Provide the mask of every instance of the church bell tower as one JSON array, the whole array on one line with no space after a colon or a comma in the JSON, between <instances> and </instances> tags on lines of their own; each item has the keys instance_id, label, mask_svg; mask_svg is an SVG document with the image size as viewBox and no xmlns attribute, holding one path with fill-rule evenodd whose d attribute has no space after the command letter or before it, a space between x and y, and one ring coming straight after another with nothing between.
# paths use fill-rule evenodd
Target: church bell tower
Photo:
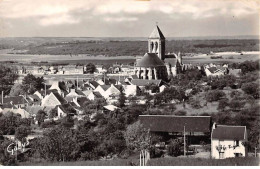
<instances>
[{"instance_id":1,"label":"church bell tower","mask_svg":"<svg viewBox=\"0 0 260 169\"><path fill-rule=\"evenodd\" d=\"M165 56L165 38L160 29L158 26L157 24L155 28L149 37L148 40L148 52L151 53L156 53L161 60L164 60Z\"/></svg>"}]
</instances>

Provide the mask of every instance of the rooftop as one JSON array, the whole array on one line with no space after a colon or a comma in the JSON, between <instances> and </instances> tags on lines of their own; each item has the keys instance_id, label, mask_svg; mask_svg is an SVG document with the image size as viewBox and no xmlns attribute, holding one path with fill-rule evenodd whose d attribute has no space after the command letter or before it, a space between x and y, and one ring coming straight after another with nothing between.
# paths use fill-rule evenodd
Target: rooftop
<instances>
[{"instance_id":1,"label":"rooftop","mask_svg":"<svg viewBox=\"0 0 260 169\"><path fill-rule=\"evenodd\" d=\"M162 32L158 26L156 25L155 29L153 31L149 37L149 39L154 39L152 38L158 39L156 38L164 39L165 39L165 38Z\"/></svg>"},{"instance_id":2,"label":"rooftop","mask_svg":"<svg viewBox=\"0 0 260 169\"><path fill-rule=\"evenodd\" d=\"M246 126L235 126L221 125L217 125L215 129L214 129L212 133L212 137L213 139L230 140L241 140L245 139Z\"/></svg>"},{"instance_id":3,"label":"rooftop","mask_svg":"<svg viewBox=\"0 0 260 169\"><path fill-rule=\"evenodd\" d=\"M152 53L146 53L141 59L137 61L136 66L137 67L154 67L165 66L163 61L156 55L158 54Z\"/></svg>"},{"instance_id":4,"label":"rooftop","mask_svg":"<svg viewBox=\"0 0 260 169\"><path fill-rule=\"evenodd\" d=\"M210 132L211 130L211 117L209 116L183 116L163 115L140 115L139 118L144 128L150 129L150 131L155 132L183 132L185 125L185 131L188 132Z\"/></svg>"}]
</instances>

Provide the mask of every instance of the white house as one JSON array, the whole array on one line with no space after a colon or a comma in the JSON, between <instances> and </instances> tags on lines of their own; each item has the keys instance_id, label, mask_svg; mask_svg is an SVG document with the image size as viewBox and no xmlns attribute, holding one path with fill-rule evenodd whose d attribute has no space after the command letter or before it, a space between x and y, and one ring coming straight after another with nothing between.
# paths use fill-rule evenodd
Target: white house
<instances>
[{"instance_id":1,"label":"white house","mask_svg":"<svg viewBox=\"0 0 260 169\"><path fill-rule=\"evenodd\" d=\"M213 159L221 159L239 157L246 157L247 155L247 149L246 145L247 141L247 133L246 126L236 126L220 125L216 125L214 122L211 135L211 155Z\"/></svg>"},{"instance_id":2,"label":"white house","mask_svg":"<svg viewBox=\"0 0 260 169\"><path fill-rule=\"evenodd\" d=\"M62 104L66 103L66 101L60 94L55 92L51 92L50 94L45 97L42 101L41 106L50 107L54 107L58 105L62 105Z\"/></svg>"},{"instance_id":3,"label":"white house","mask_svg":"<svg viewBox=\"0 0 260 169\"><path fill-rule=\"evenodd\" d=\"M227 68L226 67L218 66L216 67L207 67L209 68L205 67L205 72L206 76L221 76L226 74L227 72Z\"/></svg>"}]
</instances>

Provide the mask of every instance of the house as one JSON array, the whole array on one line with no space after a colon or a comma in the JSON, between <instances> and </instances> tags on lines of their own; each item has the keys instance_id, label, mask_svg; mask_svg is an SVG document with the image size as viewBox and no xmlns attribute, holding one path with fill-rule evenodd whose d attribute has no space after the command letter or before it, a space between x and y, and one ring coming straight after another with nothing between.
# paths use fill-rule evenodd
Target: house
<instances>
[{"instance_id":1,"label":"house","mask_svg":"<svg viewBox=\"0 0 260 169\"><path fill-rule=\"evenodd\" d=\"M46 111L44 109L46 108L39 105L33 105L31 106L26 107L26 109L25 110L29 113L31 117L36 117L36 116L38 112L38 111L42 110Z\"/></svg>"},{"instance_id":2,"label":"house","mask_svg":"<svg viewBox=\"0 0 260 169\"><path fill-rule=\"evenodd\" d=\"M28 106L29 104L28 100L23 96L13 96L11 97L6 97L2 98L4 99L0 98L0 103L3 105L10 104L16 107L17 108L23 108Z\"/></svg>"},{"instance_id":3,"label":"house","mask_svg":"<svg viewBox=\"0 0 260 169\"><path fill-rule=\"evenodd\" d=\"M228 74L231 75L236 76L234 77L239 77L242 71L240 70L242 69L228 69Z\"/></svg>"},{"instance_id":4,"label":"house","mask_svg":"<svg viewBox=\"0 0 260 169\"><path fill-rule=\"evenodd\" d=\"M74 98L81 97L85 97L85 95L82 91L73 89L71 89L70 93L65 96L65 100L68 102L71 102Z\"/></svg>"},{"instance_id":5,"label":"house","mask_svg":"<svg viewBox=\"0 0 260 169\"><path fill-rule=\"evenodd\" d=\"M94 81L89 81L90 88L91 87L94 91L100 84L98 82Z\"/></svg>"},{"instance_id":6,"label":"house","mask_svg":"<svg viewBox=\"0 0 260 169\"><path fill-rule=\"evenodd\" d=\"M212 128L211 141L211 154L212 158L217 159L221 159L237 157L246 157L247 155L247 150L246 146L247 138L247 133L246 126L237 126L221 125L217 125L214 123Z\"/></svg>"},{"instance_id":7,"label":"house","mask_svg":"<svg viewBox=\"0 0 260 169\"><path fill-rule=\"evenodd\" d=\"M110 85L100 85L93 91L98 92L105 98L109 97L109 94L108 96L106 92L110 87Z\"/></svg>"},{"instance_id":8,"label":"house","mask_svg":"<svg viewBox=\"0 0 260 169\"><path fill-rule=\"evenodd\" d=\"M105 91L104 97L107 98L105 96L109 97L112 96L119 96L120 92L120 87L122 86L116 85L111 84L109 88Z\"/></svg>"},{"instance_id":9,"label":"house","mask_svg":"<svg viewBox=\"0 0 260 169\"><path fill-rule=\"evenodd\" d=\"M61 105L65 103L67 103L67 102L59 93L55 92L51 92L50 94L45 97L42 101L41 106L50 107L56 107L57 105Z\"/></svg>"},{"instance_id":10,"label":"house","mask_svg":"<svg viewBox=\"0 0 260 169\"><path fill-rule=\"evenodd\" d=\"M139 115L139 119L144 128L149 129L151 133L152 132L158 135L162 136L163 140L167 141L173 138L183 137L183 134L185 130L186 139L187 137L186 143L191 144L198 144L202 141L207 142L205 143L210 143L210 134L212 125L212 121L210 116L184 116L162 115Z\"/></svg>"},{"instance_id":11,"label":"house","mask_svg":"<svg viewBox=\"0 0 260 169\"><path fill-rule=\"evenodd\" d=\"M53 82L52 86L48 89L51 90L55 90L53 89L57 90L57 91L60 95L64 94L64 89L65 88L61 87L61 83L58 81L54 81L56 82Z\"/></svg>"},{"instance_id":12,"label":"house","mask_svg":"<svg viewBox=\"0 0 260 169\"><path fill-rule=\"evenodd\" d=\"M21 115L21 118L30 118L31 117L29 111L28 113L25 109L19 108L4 108L2 111L3 114L5 114L9 112L13 112L13 113Z\"/></svg>"},{"instance_id":13,"label":"house","mask_svg":"<svg viewBox=\"0 0 260 169\"><path fill-rule=\"evenodd\" d=\"M124 92L126 97L132 96L136 96L137 95L139 91L137 86L135 85L122 85Z\"/></svg>"},{"instance_id":14,"label":"house","mask_svg":"<svg viewBox=\"0 0 260 169\"><path fill-rule=\"evenodd\" d=\"M216 66L212 67L207 67L209 68L205 67L205 70L206 76L221 76L227 74L227 68L225 67L219 66Z\"/></svg>"},{"instance_id":15,"label":"house","mask_svg":"<svg viewBox=\"0 0 260 169\"><path fill-rule=\"evenodd\" d=\"M155 80L141 79L132 79L132 81L130 83L133 85L135 85L142 88L143 87L144 87L149 84L154 84L159 87L163 84L162 80Z\"/></svg>"},{"instance_id":16,"label":"house","mask_svg":"<svg viewBox=\"0 0 260 169\"><path fill-rule=\"evenodd\" d=\"M68 116L72 116L76 115L76 111L71 104L67 103L66 104L58 105L54 108L56 109L57 108L58 115L57 116L55 119L57 119L70 115Z\"/></svg>"},{"instance_id":17,"label":"house","mask_svg":"<svg viewBox=\"0 0 260 169\"><path fill-rule=\"evenodd\" d=\"M38 95L34 94L32 95L28 95L27 98L29 99L26 99L34 105L40 105L41 104L41 100L42 100Z\"/></svg>"},{"instance_id":18,"label":"house","mask_svg":"<svg viewBox=\"0 0 260 169\"><path fill-rule=\"evenodd\" d=\"M37 91L32 95L35 95L41 99L42 100L45 96L45 91L47 96L48 95L52 92L59 92L55 89L49 90L50 89L46 90L47 91L43 90Z\"/></svg>"},{"instance_id":19,"label":"house","mask_svg":"<svg viewBox=\"0 0 260 169\"><path fill-rule=\"evenodd\" d=\"M63 67L64 74L84 74L84 67L82 66L71 65L67 65Z\"/></svg>"},{"instance_id":20,"label":"house","mask_svg":"<svg viewBox=\"0 0 260 169\"><path fill-rule=\"evenodd\" d=\"M93 91L86 97L90 100L100 99L104 97L100 94L101 93L97 91Z\"/></svg>"}]
</instances>

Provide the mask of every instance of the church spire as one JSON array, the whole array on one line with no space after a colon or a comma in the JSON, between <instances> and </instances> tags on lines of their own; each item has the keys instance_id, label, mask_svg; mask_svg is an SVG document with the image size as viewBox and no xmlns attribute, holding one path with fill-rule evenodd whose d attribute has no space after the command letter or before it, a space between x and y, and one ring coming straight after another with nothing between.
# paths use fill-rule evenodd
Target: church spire
<instances>
[{"instance_id":1,"label":"church spire","mask_svg":"<svg viewBox=\"0 0 260 169\"><path fill-rule=\"evenodd\" d=\"M157 40L157 38L161 39L165 39L164 35L163 34L158 25L158 22L156 22L156 27L155 28L149 37L149 39L153 39L156 38Z\"/></svg>"}]
</instances>

